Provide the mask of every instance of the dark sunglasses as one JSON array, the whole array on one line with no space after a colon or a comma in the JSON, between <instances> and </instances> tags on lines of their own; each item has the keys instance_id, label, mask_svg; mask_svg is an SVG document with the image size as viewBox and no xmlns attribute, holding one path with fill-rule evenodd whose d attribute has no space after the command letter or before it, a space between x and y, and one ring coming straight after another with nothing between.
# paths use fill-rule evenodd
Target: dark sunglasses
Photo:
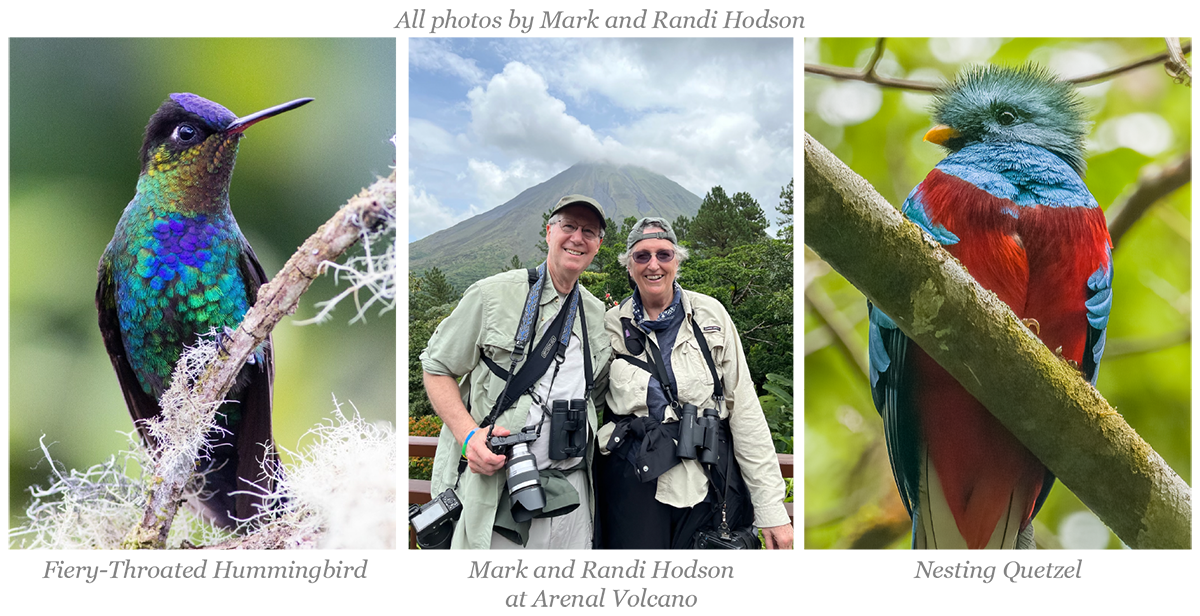
<instances>
[{"instance_id":1,"label":"dark sunglasses","mask_svg":"<svg viewBox=\"0 0 1200 616\"><path fill-rule=\"evenodd\" d=\"M675 255L673 250L664 249L654 253L647 251L640 251L632 254L632 258L636 264L648 264L652 256L657 258L658 263L666 263L672 261Z\"/></svg>"}]
</instances>

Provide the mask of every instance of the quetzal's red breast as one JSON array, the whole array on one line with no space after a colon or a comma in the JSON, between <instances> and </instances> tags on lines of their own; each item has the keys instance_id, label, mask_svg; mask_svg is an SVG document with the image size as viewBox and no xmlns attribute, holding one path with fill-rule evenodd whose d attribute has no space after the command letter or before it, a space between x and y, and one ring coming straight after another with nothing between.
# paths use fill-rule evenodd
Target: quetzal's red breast
<instances>
[{"instance_id":1,"label":"quetzal's red breast","mask_svg":"<svg viewBox=\"0 0 1200 616\"><path fill-rule=\"evenodd\" d=\"M1072 90L1036 68L1006 69L989 67L966 73L938 100L937 117L944 123L926 136L952 151L908 196L902 212L955 255L982 286L991 290L1031 326L1047 346L1078 366L1094 384L1111 304L1111 245L1102 211L1082 181L1082 119ZM897 329L890 318L871 307L871 376L875 402L884 418L889 452L898 487L914 520L914 547L1015 547L1053 483L1053 475L946 371Z\"/></svg>"}]
</instances>

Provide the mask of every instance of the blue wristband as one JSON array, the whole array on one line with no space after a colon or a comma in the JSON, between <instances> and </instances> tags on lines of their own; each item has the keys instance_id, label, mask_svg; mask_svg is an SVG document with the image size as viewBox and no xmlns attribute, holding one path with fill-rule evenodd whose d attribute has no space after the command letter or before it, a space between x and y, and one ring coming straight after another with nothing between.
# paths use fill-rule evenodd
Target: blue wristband
<instances>
[{"instance_id":1,"label":"blue wristband","mask_svg":"<svg viewBox=\"0 0 1200 616\"><path fill-rule=\"evenodd\" d=\"M470 439L473 435L479 428L475 428L470 432L466 438L463 443L463 447L462 451L463 457L467 457L467 445Z\"/></svg>"}]
</instances>

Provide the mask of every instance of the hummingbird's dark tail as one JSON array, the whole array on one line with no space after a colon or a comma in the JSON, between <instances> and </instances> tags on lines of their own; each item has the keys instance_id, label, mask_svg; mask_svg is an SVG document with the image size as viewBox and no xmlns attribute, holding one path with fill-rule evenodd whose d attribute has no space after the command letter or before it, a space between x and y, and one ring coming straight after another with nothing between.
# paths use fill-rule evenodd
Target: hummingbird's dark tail
<instances>
[{"instance_id":1,"label":"hummingbird's dark tail","mask_svg":"<svg viewBox=\"0 0 1200 616\"><path fill-rule=\"evenodd\" d=\"M282 473L281 464L273 443L271 420L271 386L273 367L267 344L268 361L247 364L239 375L238 384L245 383L235 398L217 410L225 419L217 422L223 425L209 434L210 456L198 469L205 479L197 497L190 499L200 514L214 524L232 530L249 521L251 527L284 502L275 494L276 480Z\"/></svg>"}]
</instances>

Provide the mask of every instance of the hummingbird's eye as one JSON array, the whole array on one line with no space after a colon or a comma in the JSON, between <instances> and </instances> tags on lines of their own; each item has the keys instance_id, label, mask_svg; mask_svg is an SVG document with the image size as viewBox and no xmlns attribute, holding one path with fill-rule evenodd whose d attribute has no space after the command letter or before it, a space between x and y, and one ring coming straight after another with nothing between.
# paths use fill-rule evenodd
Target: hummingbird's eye
<instances>
[{"instance_id":1,"label":"hummingbird's eye","mask_svg":"<svg viewBox=\"0 0 1200 616\"><path fill-rule=\"evenodd\" d=\"M1003 126L1007 126L1013 124L1017 119L1016 115L1010 111L1003 111L999 116L999 121Z\"/></svg>"},{"instance_id":2,"label":"hummingbird's eye","mask_svg":"<svg viewBox=\"0 0 1200 616\"><path fill-rule=\"evenodd\" d=\"M195 139L198 133L195 128L188 124L180 124L175 131L175 136L181 143L190 143Z\"/></svg>"}]
</instances>

